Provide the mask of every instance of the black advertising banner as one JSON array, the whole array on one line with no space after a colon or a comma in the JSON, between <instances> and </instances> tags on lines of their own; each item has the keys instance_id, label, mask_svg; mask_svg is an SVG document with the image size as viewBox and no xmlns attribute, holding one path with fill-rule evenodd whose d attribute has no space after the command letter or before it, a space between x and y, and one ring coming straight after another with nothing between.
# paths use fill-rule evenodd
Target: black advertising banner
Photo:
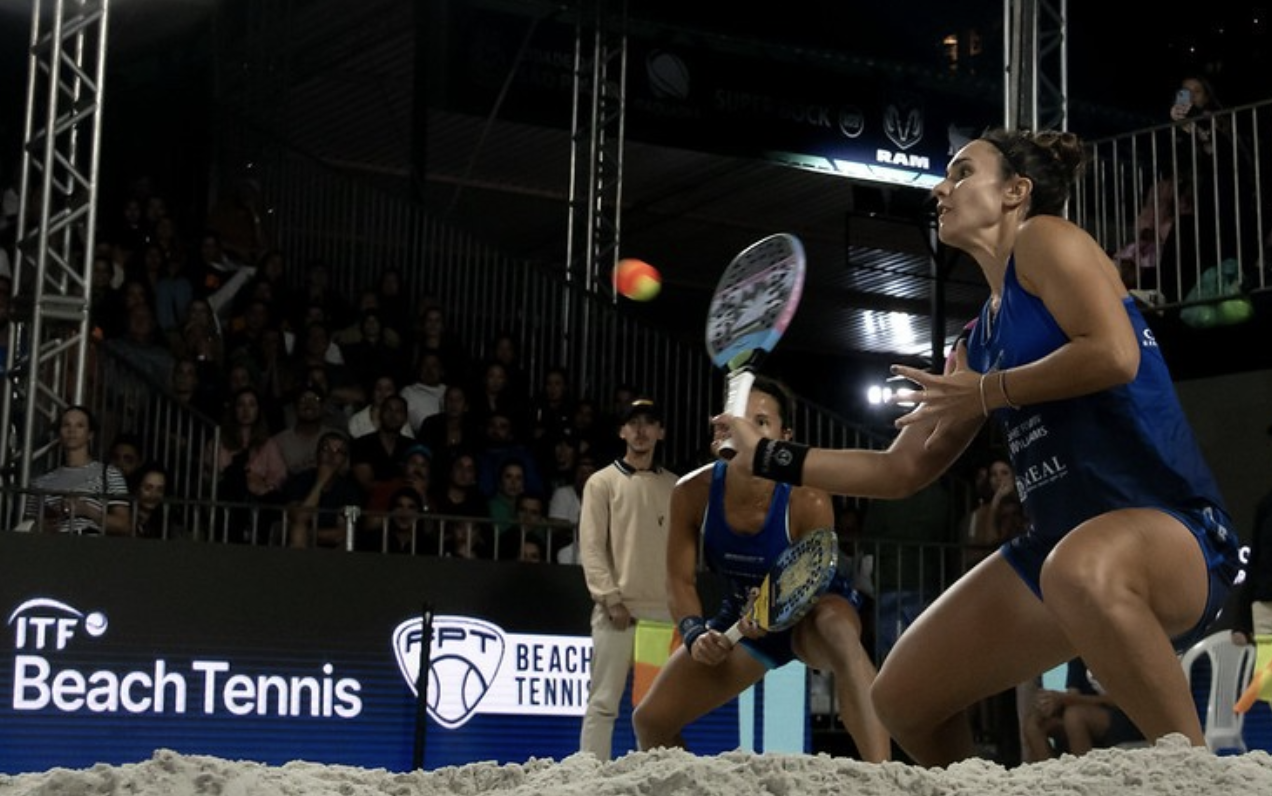
<instances>
[{"instance_id":1,"label":"black advertising banner","mask_svg":"<svg viewBox=\"0 0 1272 796\"><path fill-rule=\"evenodd\" d=\"M426 726L425 768L482 761L521 762L533 757L561 759L577 751L590 668L589 598L579 567L103 538L0 533L0 600L6 631L0 659L0 772L12 773L138 762L158 748L280 765L295 760L409 771L414 747L415 686L423 651L422 614L426 602L433 611ZM690 727L694 750L707 753L736 748L740 740L736 704ZM632 748L629 700L625 699L614 738L616 755Z\"/></svg>"}]
</instances>

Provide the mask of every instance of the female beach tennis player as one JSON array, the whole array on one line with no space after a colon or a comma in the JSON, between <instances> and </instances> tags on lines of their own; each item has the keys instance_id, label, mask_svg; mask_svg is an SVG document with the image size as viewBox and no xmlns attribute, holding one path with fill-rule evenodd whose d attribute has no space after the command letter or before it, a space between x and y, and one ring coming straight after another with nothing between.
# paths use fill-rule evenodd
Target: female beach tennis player
<instances>
[{"instance_id":1,"label":"female beach tennis player","mask_svg":"<svg viewBox=\"0 0 1272 796\"><path fill-rule=\"evenodd\" d=\"M871 691L877 711L902 748L918 763L941 766L975 754L966 708L1078 656L1150 741L1178 732L1197 745L1205 743L1197 711L1175 652L1202 635L1223 604L1239 567L1238 540L1185 416L1155 337L1120 280L1117 269L1093 238L1061 216L1084 159L1083 143L1072 133L994 130L957 151L935 192L941 241L972 256L981 267L991 293L965 343L960 340L942 376L902 366L893 370L915 383L918 407L897 421L901 431L886 451L811 449L768 437L747 418L718 417L734 438L737 469L777 480L872 498L902 498L934 480L956 461L991 415L1002 426L1031 528L1001 547L953 585L907 629L884 663Z\"/></svg>"},{"instance_id":2,"label":"female beach tennis player","mask_svg":"<svg viewBox=\"0 0 1272 796\"><path fill-rule=\"evenodd\" d=\"M667 553L670 607L684 642L668 659L632 717L640 750L684 745L680 732L685 725L723 704L759 680L769 671L798 658L813 668L833 672L841 719L865 761L889 760L892 745L870 702L869 693L876 671L861 643L861 597L845 575L836 575L829 590L794 628L765 634L743 624L745 636L735 646L723 634L741 615L751 589L759 585L781 552L794 540L814 529L834 526L830 497L820 489L793 487L747 475L720 462L703 467L681 478L672 492ZM769 439L790 439L789 416L794 404L788 391L778 383L759 375L750 390L747 417L759 433ZM697 586L699 535L708 567L725 579L731 592L714 618L707 622Z\"/></svg>"}]
</instances>

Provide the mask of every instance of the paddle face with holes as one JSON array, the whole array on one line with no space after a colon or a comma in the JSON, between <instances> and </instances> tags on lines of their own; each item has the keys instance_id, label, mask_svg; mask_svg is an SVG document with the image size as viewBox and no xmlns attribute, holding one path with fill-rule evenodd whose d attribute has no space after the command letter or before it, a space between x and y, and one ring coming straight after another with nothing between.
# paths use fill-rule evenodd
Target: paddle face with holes
<instances>
[{"instance_id":1,"label":"paddle face with holes","mask_svg":"<svg viewBox=\"0 0 1272 796\"><path fill-rule=\"evenodd\" d=\"M812 608L829 587L837 569L839 553L837 536L832 529L822 528L806 533L782 552L759 587L759 594L747 615L760 628L768 632L784 630L798 623ZM735 624L724 634L736 643L742 636L739 624Z\"/></svg>"},{"instance_id":2,"label":"paddle face with holes","mask_svg":"<svg viewBox=\"0 0 1272 796\"><path fill-rule=\"evenodd\" d=\"M806 266L803 246L796 236L780 232L756 242L735 257L719 280L708 309L706 328L706 346L713 363L728 373L728 392L725 409L728 414L744 416L755 371L781 338L795 314L802 292ZM728 457L730 449L727 439L721 446L721 455Z\"/></svg>"}]
</instances>

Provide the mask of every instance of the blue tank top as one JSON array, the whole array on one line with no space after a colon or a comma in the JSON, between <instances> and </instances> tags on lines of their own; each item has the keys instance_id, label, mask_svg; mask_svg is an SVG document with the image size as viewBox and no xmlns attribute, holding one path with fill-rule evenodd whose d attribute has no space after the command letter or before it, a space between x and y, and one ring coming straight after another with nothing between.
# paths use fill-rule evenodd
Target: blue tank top
<instances>
[{"instance_id":1,"label":"blue tank top","mask_svg":"<svg viewBox=\"0 0 1272 796\"><path fill-rule=\"evenodd\" d=\"M1085 520L1118 508L1151 507L1174 511L1199 510L1211 506L1223 509L1223 502L1212 474L1204 461L1175 392L1168 369L1153 334L1130 296L1122 301L1140 345L1140 365L1133 382L1086 396L1026 406L1022 410L995 409L995 419L1002 424L1019 491L1034 533L1054 541ZM982 374L1039 360L1069 340L1039 298L1027 292L1018 282L1013 255L1007 266L998 313L993 318L987 301L968 341L969 364Z\"/></svg>"},{"instance_id":2,"label":"blue tank top","mask_svg":"<svg viewBox=\"0 0 1272 796\"><path fill-rule=\"evenodd\" d=\"M725 520L725 476L728 463L718 460L714 465L707 509L704 513L701 531L705 559L709 568L726 579L732 597L741 597L744 603L748 589L759 586L777 558L790 544L788 511L791 488L789 484L777 483L762 527L757 533L740 533L731 528Z\"/></svg>"}]
</instances>

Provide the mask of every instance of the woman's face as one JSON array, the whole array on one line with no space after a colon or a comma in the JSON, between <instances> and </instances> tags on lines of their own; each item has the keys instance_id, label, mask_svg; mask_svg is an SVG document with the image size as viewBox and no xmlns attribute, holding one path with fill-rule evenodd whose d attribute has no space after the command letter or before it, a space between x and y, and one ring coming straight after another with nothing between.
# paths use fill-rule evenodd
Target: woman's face
<instances>
[{"instance_id":1,"label":"woman's face","mask_svg":"<svg viewBox=\"0 0 1272 796\"><path fill-rule=\"evenodd\" d=\"M173 379L173 386L176 391L181 392L187 392L192 390L197 386L198 378L197 366L194 362L187 360L181 360L174 366Z\"/></svg>"},{"instance_id":2,"label":"woman's face","mask_svg":"<svg viewBox=\"0 0 1272 796\"><path fill-rule=\"evenodd\" d=\"M141 452L131 443L122 442L117 444L111 454L111 461L126 477L130 477L142 463Z\"/></svg>"},{"instance_id":3,"label":"woman's face","mask_svg":"<svg viewBox=\"0 0 1272 796\"><path fill-rule=\"evenodd\" d=\"M1014 482L1014 473L1013 469L1009 463L1002 461L995 461L990 466L988 477L991 488L996 491L1006 485Z\"/></svg>"},{"instance_id":4,"label":"woman's face","mask_svg":"<svg viewBox=\"0 0 1272 796\"><path fill-rule=\"evenodd\" d=\"M456 458L451 467L451 481L454 485L465 488L473 486L476 482L476 468L475 461L471 456L463 455Z\"/></svg>"},{"instance_id":5,"label":"woman's face","mask_svg":"<svg viewBox=\"0 0 1272 796\"><path fill-rule=\"evenodd\" d=\"M106 288L111 282L113 275L113 266L108 258L102 257L98 257L94 259L92 266L91 277L92 285L97 288Z\"/></svg>"},{"instance_id":6,"label":"woman's face","mask_svg":"<svg viewBox=\"0 0 1272 796\"><path fill-rule=\"evenodd\" d=\"M997 147L987 141L976 140L963 147L950 162L945 177L932 191L937 200L939 237L943 243L963 249L975 244L980 233L999 224L1004 216L1004 201L1007 184L1002 178L1002 161Z\"/></svg>"},{"instance_id":7,"label":"woman's face","mask_svg":"<svg viewBox=\"0 0 1272 796\"><path fill-rule=\"evenodd\" d=\"M206 327L212 327L212 315L211 310L208 304L201 300L194 300L189 306L187 312L188 323Z\"/></svg>"},{"instance_id":8,"label":"woman's face","mask_svg":"<svg viewBox=\"0 0 1272 796\"><path fill-rule=\"evenodd\" d=\"M1189 90L1191 94L1191 101L1193 107L1204 109L1209 106L1211 99L1204 84L1198 80L1193 78L1189 78L1182 81L1181 87Z\"/></svg>"},{"instance_id":9,"label":"woman's face","mask_svg":"<svg viewBox=\"0 0 1272 796\"><path fill-rule=\"evenodd\" d=\"M306 351L312 356L316 357L325 355L330 345L330 339L326 329L319 325L313 324L308 327L306 334Z\"/></svg>"},{"instance_id":10,"label":"woman's face","mask_svg":"<svg viewBox=\"0 0 1272 796\"><path fill-rule=\"evenodd\" d=\"M130 310L134 307L146 304L148 300L145 288L140 282L129 282L124 289L123 301L125 310Z\"/></svg>"},{"instance_id":11,"label":"woman's face","mask_svg":"<svg viewBox=\"0 0 1272 796\"><path fill-rule=\"evenodd\" d=\"M238 365L231 368L227 377L227 384L231 392L247 387L251 386L252 382L252 377L250 371L244 366Z\"/></svg>"},{"instance_id":12,"label":"woman's face","mask_svg":"<svg viewBox=\"0 0 1272 796\"><path fill-rule=\"evenodd\" d=\"M408 495L399 495L394 501L392 508L393 523L399 527L409 528L420 515L420 505L414 498Z\"/></svg>"},{"instance_id":13,"label":"woman's face","mask_svg":"<svg viewBox=\"0 0 1272 796\"><path fill-rule=\"evenodd\" d=\"M59 438L64 451L79 450L87 449L93 437L88 416L83 412L77 409L71 409L63 413L59 428Z\"/></svg>"},{"instance_id":14,"label":"woman's face","mask_svg":"<svg viewBox=\"0 0 1272 796\"><path fill-rule=\"evenodd\" d=\"M450 385L446 390L444 396L444 410L447 415L451 417L457 417L462 416L467 409L466 394L461 386L455 385Z\"/></svg>"},{"instance_id":15,"label":"woman's face","mask_svg":"<svg viewBox=\"0 0 1272 796\"><path fill-rule=\"evenodd\" d=\"M249 392L240 394L235 401L235 419L239 426L251 426L255 424L259 416L259 406L257 396Z\"/></svg>"},{"instance_id":16,"label":"woman's face","mask_svg":"<svg viewBox=\"0 0 1272 796\"><path fill-rule=\"evenodd\" d=\"M484 381L487 394L498 394L503 390L506 384L506 372L503 367L497 365L493 365L487 368Z\"/></svg>"},{"instance_id":17,"label":"woman's face","mask_svg":"<svg viewBox=\"0 0 1272 796\"><path fill-rule=\"evenodd\" d=\"M377 406L381 405L386 398L397 393L396 385L392 378L382 377L376 380L373 387L373 404Z\"/></svg>"},{"instance_id":18,"label":"woman's face","mask_svg":"<svg viewBox=\"0 0 1272 796\"><path fill-rule=\"evenodd\" d=\"M150 471L145 474L138 485L138 493L137 498L140 506L148 510L153 510L159 506L166 494L166 477L162 472Z\"/></svg>"}]
</instances>

